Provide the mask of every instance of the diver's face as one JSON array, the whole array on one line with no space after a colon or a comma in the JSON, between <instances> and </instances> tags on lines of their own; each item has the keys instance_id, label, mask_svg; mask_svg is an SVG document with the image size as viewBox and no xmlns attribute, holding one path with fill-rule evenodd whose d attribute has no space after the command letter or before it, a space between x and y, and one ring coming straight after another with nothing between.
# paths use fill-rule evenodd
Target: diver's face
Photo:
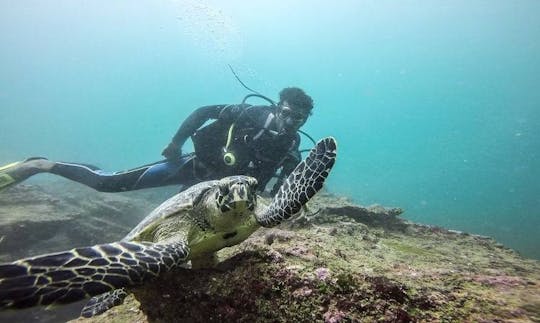
<instances>
[{"instance_id":1,"label":"diver's face","mask_svg":"<svg viewBox=\"0 0 540 323\"><path fill-rule=\"evenodd\" d=\"M281 130L287 132L296 132L307 120L310 114L305 114L293 108L289 105L287 101L284 101L279 107L278 113L277 115L281 125Z\"/></svg>"}]
</instances>

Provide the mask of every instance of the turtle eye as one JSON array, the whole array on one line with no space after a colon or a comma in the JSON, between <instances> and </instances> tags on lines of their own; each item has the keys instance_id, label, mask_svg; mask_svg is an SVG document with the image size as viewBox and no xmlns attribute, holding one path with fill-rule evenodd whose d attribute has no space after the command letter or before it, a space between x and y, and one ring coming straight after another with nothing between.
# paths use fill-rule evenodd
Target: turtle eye
<instances>
[{"instance_id":1,"label":"turtle eye","mask_svg":"<svg viewBox=\"0 0 540 323\"><path fill-rule=\"evenodd\" d=\"M227 186L220 186L220 194L223 196L229 194L229 187Z\"/></svg>"}]
</instances>

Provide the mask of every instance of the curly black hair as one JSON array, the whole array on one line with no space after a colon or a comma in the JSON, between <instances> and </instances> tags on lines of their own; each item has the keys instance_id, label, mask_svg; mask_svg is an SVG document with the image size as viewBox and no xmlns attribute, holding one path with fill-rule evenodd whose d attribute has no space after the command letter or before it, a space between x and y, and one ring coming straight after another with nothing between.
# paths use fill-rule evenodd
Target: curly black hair
<instances>
[{"instance_id":1,"label":"curly black hair","mask_svg":"<svg viewBox=\"0 0 540 323\"><path fill-rule=\"evenodd\" d=\"M297 87L287 87L280 91L279 95L280 99L280 104L286 101L294 108L301 109L303 112L311 114L311 110L313 109L313 102L312 98L308 95L301 89Z\"/></svg>"}]
</instances>

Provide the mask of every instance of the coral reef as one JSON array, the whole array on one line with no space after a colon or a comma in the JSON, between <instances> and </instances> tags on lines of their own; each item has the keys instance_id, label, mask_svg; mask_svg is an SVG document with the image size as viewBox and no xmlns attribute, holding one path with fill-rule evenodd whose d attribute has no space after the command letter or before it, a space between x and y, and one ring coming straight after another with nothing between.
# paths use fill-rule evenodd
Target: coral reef
<instances>
[{"instance_id":1,"label":"coral reef","mask_svg":"<svg viewBox=\"0 0 540 323\"><path fill-rule=\"evenodd\" d=\"M321 193L310 205L305 214L274 229L260 229L242 244L221 250L218 255L221 262L214 268L192 270L181 268L145 285L131 289L132 293L123 304L91 319L76 319L77 322L320 322L412 322L416 321L455 322L540 322L540 261L523 258L490 238L408 222L400 217L401 208L361 207L345 199ZM24 198L12 198L9 205L2 204L0 217L11 213L12 222L3 222L0 228L2 235L6 235L5 224L12 228L35 221L50 222L50 226L79 227L83 235L70 245L56 246L56 250L78 245L117 239L144 216L140 210L147 211L157 204L155 195L94 194L75 197L59 191L54 198L35 187L24 187ZM34 253L43 251L33 241L43 237L26 237L29 233L19 242ZM6 247L3 240L0 245L1 259L10 259L23 252ZM94 217L103 221L99 227L87 220ZM24 215L28 207L41 213ZM49 241L62 232L54 229ZM17 210L18 223L10 210ZM64 233L66 242L73 237ZM129 217L135 211L138 215Z\"/></svg>"}]
</instances>

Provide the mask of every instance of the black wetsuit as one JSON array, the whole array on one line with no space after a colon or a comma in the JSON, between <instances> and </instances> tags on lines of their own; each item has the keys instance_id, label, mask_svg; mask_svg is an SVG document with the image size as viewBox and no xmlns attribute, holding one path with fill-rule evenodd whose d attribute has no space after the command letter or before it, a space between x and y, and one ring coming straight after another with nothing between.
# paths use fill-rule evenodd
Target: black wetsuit
<instances>
[{"instance_id":1,"label":"black wetsuit","mask_svg":"<svg viewBox=\"0 0 540 323\"><path fill-rule=\"evenodd\" d=\"M174 160L165 160L122 172L106 173L94 166L74 163L56 162L50 172L89 186L99 191L112 192L126 191L152 187L180 184L185 188L202 181L220 178L231 175L247 175L255 177L259 183L259 190L263 191L277 170L281 169L275 188L279 186L281 180L290 173L301 159L299 149L300 138L297 133L277 132L274 107L241 105L216 105L202 107L193 112L183 123L173 138L173 142L180 148L191 135L195 148L195 153L180 156ZM235 157L235 165L226 165L223 159L224 148ZM212 119L216 120L203 128L199 128L208 121Z\"/></svg>"}]
</instances>

